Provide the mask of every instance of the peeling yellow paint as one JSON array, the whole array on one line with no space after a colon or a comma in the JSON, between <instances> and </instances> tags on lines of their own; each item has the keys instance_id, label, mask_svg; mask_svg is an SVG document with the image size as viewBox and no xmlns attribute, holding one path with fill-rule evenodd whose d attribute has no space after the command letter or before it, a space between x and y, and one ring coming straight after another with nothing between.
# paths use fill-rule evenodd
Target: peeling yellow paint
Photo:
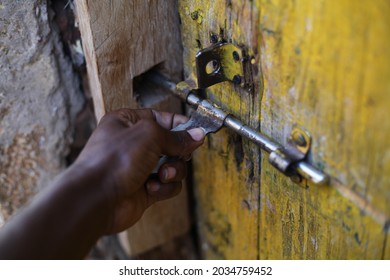
<instances>
[{"instance_id":1,"label":"peeling yellow paint","mask_svg":"<svg viewBox=\"0 0 390 280\"><path fill-rule=\"evenodd\" d=\"M194 177L196 189L196 197L199 204L198 208L200 233L202 238L201 248L205 258L230 259L258 259L258 243L259 196L259 154L257 146L249 145L248 141L222 128L218 134L209 136L204 146L194 157ZM225 6L226 1L179 1L183 29L182 34L184 47L185 75L189 76L195 74L194 61L196 53L201 49L210 46L211 36L216 36L220 40L232 41L236 44L244 44L249 39L254 44L246 44L250 50L257 50L256 33L237 31L242 27L248 27L247 15L251 13L254 19L258 16L257 8L248 2L244 6L235 4ZM238 87L226 83L213 86L208 90L209 99L220 107L229 111L255 127L259 127L260 89L252 95ZM191 17L192 12L203 10L203 17L201 25ZM237 33L241 36L231 36ZM257 82L257 88L261 82Z\"/></svg>"},{"instance_id":2,"label":"peeling yellow paint","mask_svg":"<svg viewBox=\"0 0 390 280\"><path fill-rule=\"evenodd\" d=\"M253 144L225 130L209 137L205 145L194 157L194 181L198 206L199 227L205 258L267 259L389 259L390 183L390 120L389 115L390 99L390 6L386 0L371 1L285 0L230 1L182 0L180 4L185 71L187 76L194 74L194 59L197 51L210 45L210 33L231 42L248 47L254 61L256 91L252 95L227 83L212 86L207 93L209 98L218 105L284 145L292 125L297 124L312 134L312 148L308 160L332 176L330 186L317 187L310 184L305 188L300 188L269 165L266 154L262 155ZM190 14L199 10L203 11L201 23L193 19Z\"/></svg>"}]
</instances>

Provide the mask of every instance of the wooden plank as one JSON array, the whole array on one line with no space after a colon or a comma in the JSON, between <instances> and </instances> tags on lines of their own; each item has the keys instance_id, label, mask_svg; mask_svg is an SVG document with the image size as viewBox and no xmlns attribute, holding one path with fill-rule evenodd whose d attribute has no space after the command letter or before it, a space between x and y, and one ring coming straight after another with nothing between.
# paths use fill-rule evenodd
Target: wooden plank
<instances>
[{"instance_id":1,"label":"wooden plank","mask_svg":"<svg viewBox=\"0 0 390 280\"><path fill-rule=\"evenodd\" d=\"M262 191L260 227L260 238L259 242L260 258L265 259L381 259L385 238L382 225L374 218L366 213L353 202L339 193L336 189L329 186L325 187L310 187L306 189L294 184L288 179L278 176L270 165L264 161L262 181Z\"/></svg>"},{"instance_id":2,"label":"wooden plank","mask_svg":"<svg viewBox=\"0 0 390 280\"><path fill-rule=\"evenodd\" d=\"M307 129L314 138L309 160L333 176L330 186L319 187L303 182L300 186L291 182L269 165L266 156L262 157L253 145L225 130L209 137L205 146L194 156L194 180L198 203L199 227L203 252L206 258L321 259L379 259L387 255L388 247L383 229L390 219L390 149L388 143L390 136L390 119L386 118L390 104L390 55L388 51L390 44L390 7L386 1L307 1L247 0L228 1L184 0L179 2L182 21L185 71L186 76L194 75L193 60L197 51L210 45L210 33L216 34L231 42L247 46L254 57L254 78L259 83L254 94L250 95L225 83L211 88L206 94L219 106L227 110L284 145L292 125L297 124Z\"/></svg>"},{"instance_id":3,"label":"wooden plank","mask_svg":"<svg viewBox=\"0 0 390 280\"><path fill-rule=\"evenodd\" d=\"M335 2L329 1L261 1L262 18L260 22L262 38L261 59L264 78L264 94L262 102L262 130L273 138L283 143L292 124L297 123L311 132L313 139L311 159L316 165L324 168L333 178L330 187L318 187L310 185L308 189L302 189L282 178L264 160L262 176L262 202L260 250L262 258L320 258L380 259L385 238L383 231L384 225L390 216L390 164L388 140L390 133L390 120L382 118L387 114L390 103L390 56L387 50L390 46L389 17L390 7L386 1L365 2L344 0Z\"/></svg>"},{"instance_id":4,"label":"wooden plank","mask_svg":"<svg viewBox=\"0 0 390 280\"><path fill-rule=\"evenodd\" d=\"M83 46L87 62L91 88L93 94L96 113L98 120L105 112L126 106L131 107L138 107L133 92L133 78L163 62L163 71L171 78L176 80L180 79L182 66L180 39L178 21L175 1L153 1L149 0L143 1L99 1L77 0L76 5L79 17L79 23L83 41Z\"/></svg>"},{"instance_id":5,"label":"wooden plank","mask_svg":"<svg viewBox=\"0 0 390 280\"><path fill-rule=\"evenodd\" d=\"M201 236L201 246L203 257L211 259L258 259L258 246L259 170L259 155L258 148L224 129L214 135L209 135L205 144L194 156L194 185L196 193L199 231ZM232 1L179 1L179 9L181 14L185 72L186 76L195 75L194 62L196 52L211 45L210 38L212 34L218 36L219 40L223 39L239 44L245 44L251 50L255 51L259 48L257 40L257 30L256 26L259 14L256 6L248 1L244 1L238 5ZM252 95L227 83L213 86L208 92L208 96L222 108L227 109L255 127L259 125L260 92L258 81L256 93Z\"/></svg>"},{"instance_id":6,"label":"wooden plank","mask_svg":"<svg viewBox=\"0 0 390 280\"><path fill-rule=\"evenodd\" d=\"M390 259L390 235L389 226L387 226L386 229L386 241L384 246L383 259L388 260Z\"/></svg>"},{"instance_id":7,"label":"wooden plank","mask_svg":"<svg viewBox=\"0 0 390 280\"><path fill-rule=\"evenodd\" d=\"M166 1L139 0L133 1L109 1L75 0L78 15L78 19L87 63L91 91L93 97L96 116L98 121L106 112L124 107L137 108L142 106L137 102L137 94L134 90L133 85L134 79L141 74L158 65L161 72L176 81L180 80L182 72L182 55L176 1L172 0ZM190 226L186 190L180 196L166 202L161 202L151 207L137 225L129 230L129 246L132 254L137 254L161 244L174 237L187 232ZM154 103L149 102L148 106L170 111L180 112L180 101L168 95Z\"/></svg>"}]
</instances>

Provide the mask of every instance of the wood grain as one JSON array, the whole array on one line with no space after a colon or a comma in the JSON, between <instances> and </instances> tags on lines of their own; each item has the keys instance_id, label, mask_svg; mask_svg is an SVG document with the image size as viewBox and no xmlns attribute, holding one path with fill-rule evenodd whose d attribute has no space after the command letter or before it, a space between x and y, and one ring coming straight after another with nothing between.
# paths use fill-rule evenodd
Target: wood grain
<instances>
[{"instance_id":1,"label":"wood grain","mask_svg":"<svg viewBox=\"0 0 390 280\"><path fill-rule=\"evenodd\" d=\"M264 78L264 93L262 103L262 131L281 142L285 141L290 126L296 122L312 133L313 145L310 159L314 164L323 168L333 179L328 187L317 187L309 184L309 189L300 189L280 176L264 161L262 176L262 194L264 209L261 215L260 254L262 258L347 259L381 259L386 234L383 229L390 216L390 162L387 155L390 151L388 144L390 121L382 117L387 114L390 103L390 85L388 77L390 73L390 57L387 51L390 45L389 18L390 6L384 1L345 1L261 1L261 30L262 38L261 59ZM275 244L281 244L281 250L275 250Z\"/></svg>"},{"instance_id":2,"label":"wood grain","mask_svg":"<svg viewBox=\"0 0 390 280\"><path fill-rule=\"evenodd\" d=\"M83 40L83 45L87 62L91 88L94 96L96 114L98 119L106 112L126 106L131 107L137 107L133 90L133 79L156 65L163 63L163 71L172 79L179 80L181 76L182 63L177 12L175 1L153 1L149 0L143 1L98 1L78 0L76 3Z\"/></svg>"},{"instance_id":3,"label":"wood grain","mask_svg":"<svg viewBox=\"0 0 390 280\"><path fill-rule=\"evenodd\" d=\"M209 137L205 145L194 157L194 175L198 204L198 221L204 258L241 259L372 259L389 258L388 226L390 217L390 121L388 110L390 106L390 20L390 6L387 1L353 1L349 0L331 1L285 0L230 1L182 0L179 7L182 20L185 72L187 76L194 75L194 58L197 51L210 45L210 34L216 34L227 41L246 46L255 59L254 78L257 82L255 94L249 94L226 83L210 88L208 95L217 105L227 110L280 143L285 143L293 124L298 124L310 132L313 138L309 161L332 176L329 186L317 187L305 181L297 186L269 165L267 154L262 155L253 145L225 130Z\"/></svg>"},{"instance_id":4,"label":"wood grain","mask_svg":"<svg viewBox=\"0 0 390 280\"><path fill-rule=\"evenodd\" d=\"M252 145L246 140L224 129L214 135L210 135L204 145L194 157L194 186L196 190L198 221L203 257L214 259L258 259L258 233L260 176L259 155L258 148ZM211 45L210 36L215 35L221 40L232 41L237 44L244 44L253 52L258 50L257 33L256 24L258 20L259 12L256 6L247 1L229 6L226 1L180 1L180 11L183 30L182 35L184 48L185 76L195 75L194 58L198 51ZM208 92L208 97L221 107L228 110L254 127L259 127L260 99L260 83L258 78L255 93L251 94L228 83L212 86Z\"/></svg>"},{"instance_id":5,"label":"wood grain","mask_svg":"<svg viewBox=\"0 0 390 280\"><path fill-rule=\"evenodd\" d=\"M180 40L179 21L176 0L165 1L138 0L134 1L109 1L75 0L78 18L87 65L96 116L98 120L107 112L123 107L136 108L141 107L133 87L134 79L150 69L158 65L159 71L177 82L181 79L182 71L182 50ZM150 249L188 231L190 225L187 201L187 194L184 190L180 196L165 202L161 202L148 209L141 220L132 228L128 231L130 254L137 254ZM168 95L162 99L156 99L158 103L148 102L148 106L167 111L181 112L180 101Z\"/></svg>"}]
</instances>

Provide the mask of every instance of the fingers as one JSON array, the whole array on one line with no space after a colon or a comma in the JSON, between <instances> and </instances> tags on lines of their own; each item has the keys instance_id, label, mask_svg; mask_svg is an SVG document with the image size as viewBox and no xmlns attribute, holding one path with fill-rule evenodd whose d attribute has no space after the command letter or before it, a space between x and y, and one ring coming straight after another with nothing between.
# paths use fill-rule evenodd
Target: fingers
<instances>
[{"instance_id":1,"label":"fingers","mask_svg":"<svg viewBox=\"0 0 390 280\"><path fill-rule=\"evenodd\" d=\"M142 119L147 120L154 120L162 127L169 130L179 125L188 121L188 119L186 116L178 114L166 112L161 112L156 110L150 109L130 109L124 108L106 114L101 120L99 124L108 122L117 124L125 127L129 127L137 122Z\"/></svg>"},{"instance_id":2,"label":"fingers","mask_svg":"<svg viewBox=\"0 0 390 280\"><path fill-rule=\"evenodd\" d=\"M182 188L182 184L181 181L167 183L163 183L156 179L149 179L146 183L146 191L148 198L148 206L149 206L158 201L165 200L173 197L179 194Z\"/></svg>"},{"instance_id":3,"label":"fingers","mask_svg":"<svg viewBox=\"0 0 390 280\"><path fill-rule=\"evenodd\" d=\"M183 155L182 160L186 161L190 161L192 158L192 154L189 154L184 156Z\"/></svg>"},{"instance_id":4,"label":"fingers","mask_svg":"<svg viewBox=\"0 0 390 280\"><path fill-rule=\"evenodd\" d=\"M167 199L172 197L180 193L182 186L182 181L186 176L187 171L185 161L179 160L165 163L161 166L157 174L151 175L146 183L146 187L147 193L151 198L150 202L153 203L157 201Z\"/></svg>"},{"instance_id":5,"label":"fingers","mask_svg":"<svg viewBox=\"0 0 390 280\"><path fill-rule=\"evenodd\" d=\"M157 141L160 142L164 154L172 156L180 156L189 154L203 143L205 135L204 131L198 127L185 132L169 132L169 130L182 123L186 122L188 118L182 115L148 109L140 109L136 110L128 109L121 109L116 111L106 114L100 122L99 126L105 126L107 130L113 133L117 128L131 128L141 123L144 128L140 130L145 136L149 135L147 130L158 138ZM155 123L157 126L144 125L149 122ZM157 129L158 126L163 129ZM160 141L164 139L166 141Z\"/></svg>"},{"instance_id":6,"label":"fingers","mask_svg":"<svg viewBox=\"0 0 390 280\"><path fill-rule=\"evenodd\" d=\"M156 201L167 199L176 195L181 191L183 178L187 175L184 160L164 163L159 169L157 176L153 178L148 177L155 167L161 155L165 155L184 159L203 143L205 135L204 131L199 128L192 129L188 131L169 131L174 127L187 121L187 117L176 114L165 113L147 109L134 110L122 109L105 115L101 121L80 157L83 162L98 167L99 174L103 172L102 176L108 176L103 181L107 184L107 188L112 188L113 198L109 198L109 204L113 206L114 215L116 220L113 227L117 230L130 226L140 217L145 209Z\"/></svg>"},{"instance_id":7,"label":"fingers","mask_svg":"<svg viewBox=\"0 0 390 280\"><path fill-rule=\"evenodd\" d=\"M127 135L131 135L131 139L137 138L144 148L147 149L157 156L164 155L172 157L178 157L180 158L191 153L203 143L205 135L203 129L199 128L192 129L188 131L179 131L175 132L163 128L154 121L142 119L128 130Z\"/></svg>"},{"instance_id":8,"label":"fingers","mask_svg":"<svg viewBox=\"0 0 390 280\"><path fill-rule=\"evenodd\" d=\"M108 123L110 126L129 127L141 119L145 118L147 119L151 119L153 115L151 114L150 110L134 110L125 108L110 112L104 115L102 119L99 122L99 126L104 125Z\"/></svg>"},{"instance_id":9,"label":"fingers","mask_svg":"<svg viewBox=\"0 0 390 280\"><path fill-rule=\"evenodd\" d=\"M163 183L168 183L177 181L181 181L185 178L187 174L187 170L185 161L181 160L177 160L179 161L174 161L165 163L161 166L158 172L158 176L159 180Z\"/></svg>"},{"instance_id":10,"label":"fingers","mask_svg":"<svg viewBox=\"0 0 390 280\"><path fill-rule=\"evenodd\" d=\"M162 126L164 128L170 130L174 128L180 124L182 124L188 121L187 117L183 115L157 111L156 110L152 110L152 112L158 124Z\"/></svg>"},{"instance_id":11,"label":"fingers","mask_svg":"<svg viewBox=\"0 0 390 280\"><path fill-rule=\"evenodd\" d=\"M161 143L162 154L170 156L178 156L180 159L190 154L203 143L205 136L203 129L199 128L195 128L188 131L181 131L175 132L167 131L165 137L165 141Z\"/></svg>"},{"instance_id":12,"label":"fingers","mask_svg":"<svg viewBox=\"0 0 390 280\"><path fill-rule=\"evenodd\" d=\"M198 141L203 141L205 136L205 132L204 129L200 128L194 128L187 131L187 133L189 133L192 139L195 141L200 142Z\"/></svg>"}]
</instances>

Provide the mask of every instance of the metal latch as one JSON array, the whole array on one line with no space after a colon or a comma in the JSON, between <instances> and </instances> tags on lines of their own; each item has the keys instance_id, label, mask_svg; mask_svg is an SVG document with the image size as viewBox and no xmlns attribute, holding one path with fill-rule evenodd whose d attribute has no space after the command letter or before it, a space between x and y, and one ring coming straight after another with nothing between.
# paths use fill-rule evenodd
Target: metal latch
<instances>
[{"instance_id":1,"label":"metal latch","mask_svg":"<svg viewBox=\"0 0 390 280\"><path fill-rule=\"evenodd\" d=\"M299 181L302 177L311 181L316 184L322 185L328 182L328 176L305 161L308 152L311 144L311 137L304 129L295 126L292 130L286 146L282 146L261 133L246 125L230 114L211 104L208 100L200 98L197 93L200 89L205 88L224 81L230 81L245 87L245 81L243 81L246 60L242 50L236 46L226 43L221 43L200 51L196 56L198 88L193 81L184 81L177 84L170 81L158 73L153 73L150 77L151 80L163 86L179 97L190 105L197 109L191 116L188 122L177 127L175 130L185 130L196 127L201 127L205 130L206 134L218 131L222 126L226 126L240 135L255 143L263 150L270 154L269 159L270 163L285 175L289 176L295 181ZM206 69L210 63L213 69L210 71Z\"/></svg>"},{"instance_id":2,"label":"metal latch","mask_svg":"<svg viewBox=\"0 0 390 280\"><path fill-rule=\"evenodd\" d=\"M242 84L244 75L244 71L243 62L245 58L245 55L242 49L232 44L224 43L220 43L199 51L196 56L196 67L198 83L198 88L203 89L224 81L231 81L236 84Z\"/></svg>"}]
</instances>

